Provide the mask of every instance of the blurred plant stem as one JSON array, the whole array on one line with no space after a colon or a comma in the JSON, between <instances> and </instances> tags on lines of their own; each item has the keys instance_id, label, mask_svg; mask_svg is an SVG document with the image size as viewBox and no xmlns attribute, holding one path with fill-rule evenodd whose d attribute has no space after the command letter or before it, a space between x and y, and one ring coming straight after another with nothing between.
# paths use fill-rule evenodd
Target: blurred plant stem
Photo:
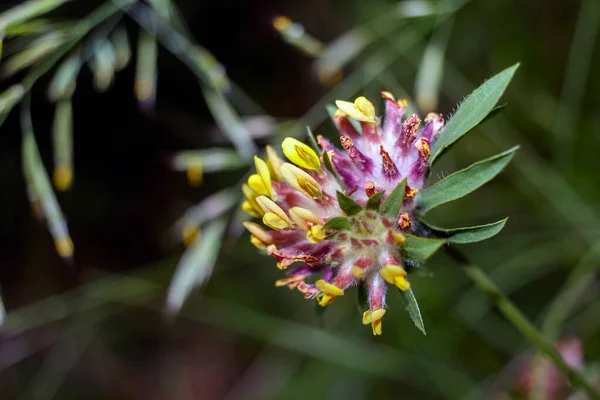
<instances>
[{"instance_id":1,"label":"blurred plant stem","mask_svg":"<svg viewBox=\"0 0 600 400\"><path fill-rule=\"evenodd\" d=\"M471 263L465 255L453 247L449 247L445 250L450 257L462 266L467 276L481 289L486 293L490 300L500 311L505 317L521 334L535 346L538 351L551 359L555 365L571 382L574 386L582 388L591 398L600 400L600 393L584 376L584 375L570 366L557 351L551 341L544 337L532 323L527 318L498 288L482 269Z\"/></svg>"}]
</instances>

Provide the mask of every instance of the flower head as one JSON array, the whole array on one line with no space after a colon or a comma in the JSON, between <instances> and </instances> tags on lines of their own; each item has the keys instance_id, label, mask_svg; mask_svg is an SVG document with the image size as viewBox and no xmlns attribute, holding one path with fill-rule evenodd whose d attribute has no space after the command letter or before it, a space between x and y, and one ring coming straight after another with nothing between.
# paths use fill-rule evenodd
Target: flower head
<instances>
[{"instance_id":1,"label":"flower head","mask_svg":"<svg viewBox=\"0 0 600 400\"><path fill-rule=\"evenodd\" d=\"M369 308L363 314L363 324L371 326L374 335L381 335L387 286L394 286L405 292L411 287L407 277L408 260L402 250L406 234L413 231L412 221L415 210L415 199L425 182L431 145L445 124L441 115L429 114L423 123L417 115L405 117L406 101L396 101L390 93L382 92L386 104L385 123L381 124L372 103L362 96L352 102L338 101L334 120L340 132L341 150L319 135L317 139L321 149L315 149L293 138L286 138L282 144L283 153L289 162L283 161L272 148L268 147L266 160L255 158L256 174L251 175L243 189L246 199L241 207L253 217L260 218L268 230L252 222L246 223L253 244L275 258L279 269L290 269L286 277L276 282L276 286L284 286L301 291L307 299L315 299L322 307L331 304L354 284L362 284L368 292ZM396 206L385 207L393 193Z\"/></svg>"},{"instance_id":2,"label":"flower head","mask_svg":"<svg viewBox=\"0 0 600 400\"><path fill-rule=\"evenodd\" d=\"M276 285L299 290L308 299L314 299L323 307L328 306L355 284L367 291L368 307L362 317L363 324L371 326L374 335L382 334L382 319L386 311L386 291L391 285L403 293L410 304L407 309L416 325L424 331L408 277L409 271L447 242L465 243L489 238L501 229L505 221L483 226L446 231L427 226L420 218L422 213L442 203L461 197L491 179L512 157L514 149L478 163L477 168L463 170L446 178L441 186L454 185L460 189L449 192L436 186L424 188L430 165L442 148L457 139L451 137L434 146L445 123L440 114L430 113L422 120L416 114L406 115L407 101L397 101L389 92L381 92L386 106L383 125L372 103L364 97L358 97L354 102L338 101L333 119L340 133L340 149L321 136L313 140L320 148L313 148L293 138L286 138L282 144L283 153L289 162L283 161L271 147L267 147L267 160L256 159L256 174L251 175L242 189L246 198L241 207L253 217L260 218L268 230L253 222L244 224L251 234L251 242L277 260L277 267L288 272L286 277L277 281Z\"/></svg>"}]
</instances>

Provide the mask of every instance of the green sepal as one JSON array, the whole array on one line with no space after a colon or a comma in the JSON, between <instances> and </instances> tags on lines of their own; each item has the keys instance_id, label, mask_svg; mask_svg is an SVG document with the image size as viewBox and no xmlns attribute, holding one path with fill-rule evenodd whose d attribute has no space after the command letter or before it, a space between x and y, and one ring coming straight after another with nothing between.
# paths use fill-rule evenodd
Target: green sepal
<instances>
[{"instance_id":1,"label":"green sepal","mask_svg":"<svg viewBox=\"0 0 600 400\"><path fill-rule=\"evenodd\" d=\"M406 305L406 310L416 327L425 335L426 335L424 324L417 301L411 288L407 289L409 290L403 291L399 290Z\"/></svg>"},{"instance_id":2,"label":"green sepal","mask_svg":"<svg viewBox=\"0 0 600 400\"><path fill-rule=\"evenodd\" d=\"M401 181L382 204L380 210L380 214L396 219L401 209L404 198L406 185L406 178Z\"/></svg>"},{"instance_id":3,"label":"green sepal","mask_svg":"<svg viewBox=\"0 0 600 400\"><path fill-rule=\"evenodd\" d=\"M440 205L460 198L474 191L495 177L511 160L519 146L515 146L509 150L473 164L466 168L450 175L431 186L421 191L418 200L417 206L423 214L432 209Z\"/></svg>"},{"instance_id":4,"label":"green sepal","mask_svg":"<svg viewBox=\"0 0 600 400\"><path fill-rule=\"evenodd\" d=\"M337 200L340 207L344 213L348 216L352 216L360 213L363 209L360 204L359 204L349 197L341 192L337 191Z\"/></svg>"},{"instance_id":5,"label":"green sepal","mask_svg":"<svg viewBox=\"0 0 600 400\"><path fill-rule=\"evenodd\" d=\"M431 149L431 155L428 162L431 166L443 151L461 138L469 131L478 125L490 113L512 79L516 70L520 65L517 63L494 76L485 82L478 88L473 91L464 101L454 115L448 122Z\"/></svg>"},{"instance_id":6,"label":"green sepal","mask_svg":"<svg viewBox=\"0 0 600 400\"><path fill-rule=\"evenodd\" d=\"M379 211L379 210L381 206L381 201L385 191L381 191L376 193L368 199L368 200L365 207L366 210Z\"/></svg>"},{"instance_id":7,"label":"green sepal","mask_svg":"<svg viewBox=\"0 0 600 400\"><path fill-rule=\"evenodd\" d=\"M349 230L351 229L352 225L349 220L345 217L333 217L327 221L323 227L323 230L334 230L338 231Z\"/></svg>"},{"instance_id":8,"label":"green sepal","mask_svg":"<svg viewBox=\"0 0 600 400\"><path fill-rule=\"evenodd\" d=\"M446 229L427 224L425 221L420 221L435 234L445 239L448 243L463 244L478 242L491 238L500 232L505 225L508 218L492 223L476 226L458 228Z\"/></svg>"},{"instance_id":9,"label":"green sepal","mask_svg":"<svg viewBox=\"0 0 600 400\"><path fill-rule=\"evenodd\" d=\"M402 251L409 259L419 261L424 261L436 252L440 247L446 243L446 240L437 238L426 238L405 234L404 233L405 242L402 246Z\"/></svg>"}]
</instances>

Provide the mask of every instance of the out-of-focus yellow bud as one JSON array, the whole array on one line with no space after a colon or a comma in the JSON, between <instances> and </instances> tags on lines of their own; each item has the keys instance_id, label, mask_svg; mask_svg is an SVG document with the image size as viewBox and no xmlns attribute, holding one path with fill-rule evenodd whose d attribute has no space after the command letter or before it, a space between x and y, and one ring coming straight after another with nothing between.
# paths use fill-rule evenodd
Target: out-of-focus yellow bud
<instances>
[{"instance_id":1,"label":"out-of-focus yellow bud","mask_svg":"<svg viewBox=\"0 0 600 400\"><path fill-rule=\"evenodd\" d=\"M273 200L275 197L272 186L271 181L271 177L270 172L268 166L266 162L260 158L255 156L254 158L255 166L257 172L261 179L262 179L263 185L266 191L266 195Z\"/></svg>"},{"instance_id":2,"label":"out-of-focus yellow bud","mask_svg":"<svg viewBox=\"0 0 600 400\"><path fill-rule=\"evenodd\" d=\"M259 225L255 223L251 222L244 222L243 224L246 229L250 232L252 236L254 236L260 240L263 244L269 245L273 243L273 239L270 233L268 232Z\"/></svg>"},{"instance_id":3,"label":"out-of-focus yellow bud","mask_svg":"<svg viewBox=\"0 0 600 400\"><path fill-rule=\"evenodd\" d=\"M276 152L271 146L267 145L266 148L267 160L267 164L272 177L276 181L280 181L282 177L280 170L282 162L281 158L277 154Z\"/></svg>"},{"instance_id":4,"label":"out-of-focus yellow bud","mask_svg":"<svg viewBox=\"0 0 600 400\"><path fill-rule=\"evenodd\" d=\"M193 160L188 164L187 169L187 176L188 182L192 187L196 187L200 186L203 180L203 168L202 164L200 160Z\"/></svg>"},{"instance_id":5,"label":"out-of-focus yellow bud","mask_svg":"<svg viewBox=\"0 0 600 400\"><path fill-rule=\"evenodd\" d=\"M68 236L55 240L55 247L58 253L61 258L72 258L74 250L73 240Z\"/></svg>"},{"instance_id":6,"label":"out-of-focus yellow bud","mask_svg":"<svg viewBox=\"0 0 600 400\"><path fill-rule=\"evenodd\" d=\"M182 239L185 246L188 247L192 245L201 236L199 227L195 224L186 224L183 228L182 235Z\"/></svg>"},{"instance_id":7,"label":"out-of-focus yellow bud","mask_svg":"<svg viewBox=\"0 0 600 400\"><path fill-rule=\"evenodd\" d=\"M261 216L260 214L256 212L251 203L247 200L246 200L242 202L241 206L242 210L243 210L252 217L255 218L260 218Z\"/></svg>"},{"instance_id":8,"label":"out-of-focus yellow bud","mask_svg":"<svg viewBox=\"0 0 600 400\"><path fill-rule=\"evenodd\" d=\"M73 169L69 166L57 166L54 170L53 175L53 179L55 187L60 191L66 191L71 187L73 178Z\"/></svg>"}]
</instances>

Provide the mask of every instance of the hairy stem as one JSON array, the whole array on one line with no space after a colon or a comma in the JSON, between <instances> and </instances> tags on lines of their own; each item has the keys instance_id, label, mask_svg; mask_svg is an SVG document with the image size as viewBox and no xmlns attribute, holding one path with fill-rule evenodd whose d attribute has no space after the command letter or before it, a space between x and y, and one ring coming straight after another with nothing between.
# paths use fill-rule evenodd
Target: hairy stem
<instances>
[{"instance_id":1,"label":"hairy stem","mask_svg":"<svg viewBox=\"0 0 600 400\"><path fill-rule=\"evenodd\" d=\"M568 365L549 340L541 334L538 330L516 306L501 292L490 278L477 266L471 263L461 252L454 248L447 248L446 251L455 261L461 264L467 276L481 289L487 294L490 300L500 311L504 316L529 342L535 346L538 351L551 359L556 366L571 382L574 386L582 388L591 398L600 400L600 392L578 371Z\"/></svg>"}]
</instances>

